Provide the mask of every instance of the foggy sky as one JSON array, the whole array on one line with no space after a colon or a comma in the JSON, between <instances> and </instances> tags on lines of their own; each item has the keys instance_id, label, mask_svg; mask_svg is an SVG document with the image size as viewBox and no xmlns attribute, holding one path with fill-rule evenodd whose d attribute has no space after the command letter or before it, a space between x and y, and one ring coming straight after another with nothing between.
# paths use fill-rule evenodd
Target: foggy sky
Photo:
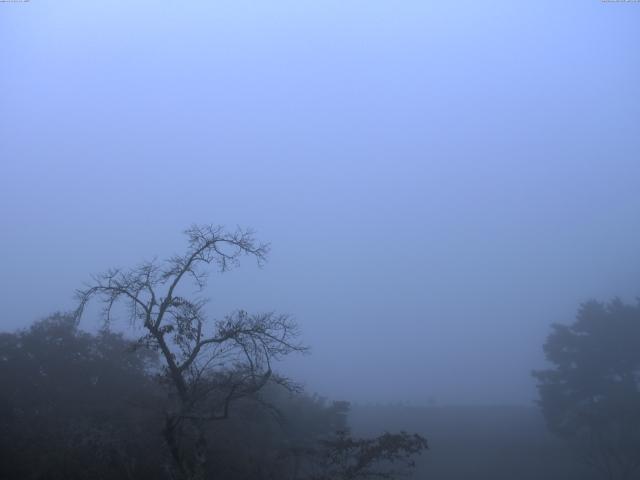
<instances>
[{"instance_id":1,"label":"foggy sky","mask_svg":"<svg viewBox=\"0 0 640 480\"><path fill-rule=\"evenodd\" d=\"M53 311L73 308L73 293L92 273L178 252L185 246L180 232L194 222L249 226L273 246L269 262L262 270L247 261L238 271L212 278L208 290L215 317L237 308L286 312L298 319L312 354L287 361L281 369L305 383L311 392L363 402L425 402L433 396L441 403L530 403L536 396L529 370L543 366L542 344L552 322L570 322L580 301L620 296L630 302L640 293L640 53L640 4L591 1L304 1L118 1L102 2L33 0L28 3L0 3L0 285L3 329L19 328ZM85 328L98 321L87 317Z\"/></svg>"}]
</instances>

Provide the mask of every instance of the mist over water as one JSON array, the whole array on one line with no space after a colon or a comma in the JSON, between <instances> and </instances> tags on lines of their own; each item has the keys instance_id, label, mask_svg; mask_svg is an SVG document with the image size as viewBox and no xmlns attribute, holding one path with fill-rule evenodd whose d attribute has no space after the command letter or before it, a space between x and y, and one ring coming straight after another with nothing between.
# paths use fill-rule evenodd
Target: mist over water
<instances>
[{"instance_id":1,"label":"mist over water","mask_svg":"<svg viewBox=\"0 0 640 480\"><path fill-rule=\"evenodd\" d=\"M640 9L637 5L590 2L271 1L267 2L97 2L33 0L23 4L0 4L0 237L2 330L21 328L51 312L74 308L73 293L94 273L184 251L183 230L196 222L251 227L273 247L267 264L260 270L249 258L235 271L213 276L203 295L211 298L210 311L217 319L234 310L287 312L296 318L312 354L288 358L277 368L305 383L308 391L361 403L530 405L537 397L530 370L545 366L542 347L552 322L572 323L579 302L616 296L632 302L640 292L640 195L638 57ZM83 328L97 329L96 315L83 318Z\"/></svg>"}]
</instances>

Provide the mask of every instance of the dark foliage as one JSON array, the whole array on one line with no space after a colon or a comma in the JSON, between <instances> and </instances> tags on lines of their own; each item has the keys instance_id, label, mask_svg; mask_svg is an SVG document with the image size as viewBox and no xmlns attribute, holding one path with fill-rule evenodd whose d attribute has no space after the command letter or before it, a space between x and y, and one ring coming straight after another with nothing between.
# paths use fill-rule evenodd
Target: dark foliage
<instances>
[{"instance_id":1,"label":"dark foliage","mask_svg":"<svg viewBox=\"0 0 640 480\"><path fill-rule=\"evenodd\" d=\"M533 372L539 382L540 404L549 428L558 435L570 441L585 461L610 479L625 479L637 474L640 464L640 317L640 305L626 305L617 299L606 305L593 301L581 306L575 322L571 326L555 325L544 346L546 357L553 365L552 369Z\"/></svg>"},{"instance_id":2,"label":"dark foliage","mask_svg":"<svg viewBox=\"0 0 640 480\"><path fill-rule=\"evenodd\" d=\"M93 335L78 329L72 316L56 314L19 333L0 335L0 425L1 479L173 479L171 453L162 433L172 389L158 381L159 365L157 355L114 333L104 331ZM353 440L344 433L347 429L348 402L327 403L323 398L294 393L278 384L270 384L255 394L240 399L227 420L205 430L210 457L205 474L207 478L243 479L368 478L362 475L352 476L350 472L367 473L377 461L379 466L403 453L410 455L419 451L408 435L384 435L374 440Z\"/></svg>"},{"instance_id":3,"label":"dark foliage","mask_svg":"<svg viewBox=\"0 0 640 480\"><path fill-rule=\"evenodd\" d=\"M92 335L78 330L73 317L57 314L33 325L30 329L13 334L0 333L0 377L2 388L0 395L0 451L4 457L0 464L0 479L95 479L152 477L162 473L164 447L157 433L157 418L148 406L154 403L159 392L149 370L155 365L156 355L144 349L132 350L131 343L119 335L107 332Z\"/></svg>"},{"instance_id":4,"label":"dark foliage","mask_svg":"<svg viewBox=\"0 0 640 480\"><path fill-rule=\"evenodd\" d=\"M403 431L397 434L385 433L375 438L367 439L353 438L347 431L338 431L335 437L321 442L320 454L323 465L321 473L312 475L313 480L329 480L334 479L345 480L368 479L392 479L409 472L415 465L413 457L420 454L428 448L426 439L418 434L409 434Z\"/></svg>"}]
</instances>

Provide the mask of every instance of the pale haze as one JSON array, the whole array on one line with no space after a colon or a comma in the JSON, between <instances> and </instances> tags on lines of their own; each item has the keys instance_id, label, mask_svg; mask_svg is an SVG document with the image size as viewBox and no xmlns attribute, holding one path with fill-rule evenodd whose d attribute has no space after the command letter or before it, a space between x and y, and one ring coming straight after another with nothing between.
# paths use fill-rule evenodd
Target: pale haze
<instances>
[{"instance_id":1,"label":"pale haze","mask_svg":"<svg viewBox=\"0 0 640 480\"><path fill-rule=\"evenodd\" d=\"M195 222L250 227L273 248L262 270L248 259L238 270L212 278L206 291L214 318L236 309L287 312L298 321L311 354L289 358L278 368L304 383L310 392L364 403L531 404L537 396L530 370L544 366L542 345L552 322L570 323L580 302L617 296L632 302L640 292L640 4L591 1L274 1L106 2L32 0L27 3L0 3L0 241L2 330L15 330L54 311L74 308L73 292L100 271L178 252L186 245L180 232ZM96 328L96 316L83 318L83 327Z\"/></svg>"}]
</instances>

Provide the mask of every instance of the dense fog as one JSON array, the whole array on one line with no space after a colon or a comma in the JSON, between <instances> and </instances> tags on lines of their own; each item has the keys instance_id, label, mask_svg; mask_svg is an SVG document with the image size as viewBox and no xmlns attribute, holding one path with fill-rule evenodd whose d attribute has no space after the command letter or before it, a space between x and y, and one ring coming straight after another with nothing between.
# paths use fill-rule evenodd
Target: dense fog
<instances>
[{"instance_id":1,"label":"dense fog","mask_svg":"<svg viewBox=\"0 0 640 480\"><path fill-rule=\"evenodd\" d=\"M146 0L104 2L35 0L0 4L0 182L2 331L15 332L57 311L68 312L77 307L76 290L92 283L92 275L186 252L187 239L182 232L194 224L254 229L257 241L271 244L266 263L260 268L252 258L242 258L239 267L219 275L213 267L205 290L184 292L211 299L205 311L214 320L239 310L290 314L309 353L289 355L276 365L278 371L302 384L306 392L361 406L353 422L371 415L370 408L401 409L392 422L369 428L375 432L403 428L404 408L461 406L527 408L523 423L534 414L538 392L531 371L548 367L542 347L553 323L572 324L582 302L618 298L632 305L640 292L640 110L639 79L640 3L596 1L362 1L306 0L153 2ZM99 302L88 303L79 327L94 334L102 328ZM125 311L116 309L111 328L135 339L143 327L129 324ZM531 430L547 435L541 420Z\"/></svg>"}]
</instances>

